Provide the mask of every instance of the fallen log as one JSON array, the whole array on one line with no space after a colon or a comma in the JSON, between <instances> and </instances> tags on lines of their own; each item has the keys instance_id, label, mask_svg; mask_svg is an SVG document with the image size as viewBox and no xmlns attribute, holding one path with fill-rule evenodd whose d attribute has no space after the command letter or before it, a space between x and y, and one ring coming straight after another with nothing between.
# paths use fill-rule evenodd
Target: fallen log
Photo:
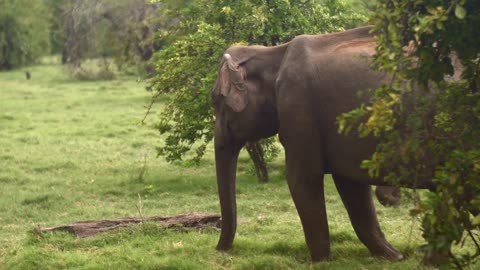
<instances>
[{"instance_id":1,"label":"fallen log","mask_svg":"<svg viewBox=\"0 0 480 270\"><path fill-rule=\"evenodd\" d=\"M83 238L93 236L99 233L113 230L135 224L138 224L146 222L157 222L169 228L173 227L196 228L220 228L220 214L210 214L192 213L190 214L184 214L176 216L168 217L155 216L151 217L127 217L115 219L101 220L95 220L81 221L69 224L59 226L42 228L40 227L34 229L35 233L40 234L57 231L67 231L79 238Z\"/></svg>"}]
</instances>

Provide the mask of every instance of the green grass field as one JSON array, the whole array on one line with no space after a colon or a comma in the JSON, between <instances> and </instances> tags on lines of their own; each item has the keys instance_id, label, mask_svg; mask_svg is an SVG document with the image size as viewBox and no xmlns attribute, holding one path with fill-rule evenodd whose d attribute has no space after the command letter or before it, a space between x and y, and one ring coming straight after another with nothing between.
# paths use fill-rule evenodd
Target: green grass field
<instances>
[{"instance_id":1,"label":"green grass field","mask_svg":"<svg viewBox=\"0 0 480 270\"><path fill-rule=\"evenodd\" d=\"M422 254L418 249L422 242L418 222L413 222L408 215L408 205L395 209L378 206L377 212L387 238L408 257L405 261L397 263L372 258L354 234L343 206L330 178L326 179L327 205L332 243L332 261L311 265L298 216L289 195L285 179L282 157L272 164L271 183L259 184L251 173L251 164L244 152L241 156L238 179L238 197L239 227L233 250L225 253L214 251L219 233L215 229L200 231L167 229L155 224L140 225L86 239L76 239L68 233L56 233L39 236L31 232L38 226L53 226L83 220L115 218L140 215L137 209L141 198L144 216L161 215L165 216L194 212L219 213L214 170L212 149L198 168L181 163L169 164L156 156L155 146L162 143L162 138L152 127L156 116L148 117L146 125L139 125L150 97L143 84L130 77L120 77L114 81L96 82L81 82L69 80L59 65L45 64L31 67L32 80L26 81L22 70L0 73L0 269L350 269L423 269L421 262ZM153 111L162 109L160 103Z\"/></svg>"}]
</instances>

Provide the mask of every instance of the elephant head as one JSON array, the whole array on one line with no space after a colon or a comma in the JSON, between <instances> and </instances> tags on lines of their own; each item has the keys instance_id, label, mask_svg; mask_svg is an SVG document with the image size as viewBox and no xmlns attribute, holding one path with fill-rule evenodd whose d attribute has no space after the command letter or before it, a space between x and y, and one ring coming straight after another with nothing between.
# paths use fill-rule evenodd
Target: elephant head
<instances>
[{"instance_id":1,"label":"elephant head","mask_svg":"<svg viewBox=\"0 0 480 270\"><path fill-rule=\"evenodd\" d=\"M215 155L218 189L220 199L222 219L222 230L217 249L224 250L229 249L232 245L236 228L236 203L235 188L237 161L239 152L246 142L268 137L275 135L278 131L278 118L275 103L275 82L277 75L286 46L271 47L251 46L247 47L235 46L226 50L221 61L218 77L212 92L212 96L215 106Z\"/></svg>"}]
</instances>

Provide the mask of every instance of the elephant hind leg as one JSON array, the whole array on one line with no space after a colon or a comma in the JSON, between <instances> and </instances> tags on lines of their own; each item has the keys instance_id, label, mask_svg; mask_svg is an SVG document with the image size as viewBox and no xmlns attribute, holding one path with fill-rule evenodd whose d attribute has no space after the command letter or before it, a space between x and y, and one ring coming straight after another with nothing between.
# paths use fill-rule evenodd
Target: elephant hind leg
<instances>
[{"instance_id":1,"label":"elephant hind leg","mask_svg":"<svg viewBox=\"0 0 480 270\"><path fill-rule=\"evenodd\" d=\"M403 255L389 244L385 238L378 221L372 196L371 185L354 182L340 176L334 174L334 181L338 191L347 210L353 227L357 235L362 242L369 250L373 256L385 258L389 260L396 261L403 259Z\"/></svg>"}]
</instances>

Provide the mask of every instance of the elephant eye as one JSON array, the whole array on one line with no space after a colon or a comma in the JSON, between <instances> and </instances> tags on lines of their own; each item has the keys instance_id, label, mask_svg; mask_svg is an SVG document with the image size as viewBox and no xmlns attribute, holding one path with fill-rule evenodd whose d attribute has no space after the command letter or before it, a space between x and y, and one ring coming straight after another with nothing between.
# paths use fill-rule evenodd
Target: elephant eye
<instances>
[{"instance_id":1,"label":"elephant eye","mask_svg":"<svg viewBox=\"0 0 480 270\"><path fill-rule=\"evenodd\" d=\"M248 88L245 83L241 82L234 82L232 83L236 89L240 91L244 91L248 90Z\"/></svg>"}]
</instances>

